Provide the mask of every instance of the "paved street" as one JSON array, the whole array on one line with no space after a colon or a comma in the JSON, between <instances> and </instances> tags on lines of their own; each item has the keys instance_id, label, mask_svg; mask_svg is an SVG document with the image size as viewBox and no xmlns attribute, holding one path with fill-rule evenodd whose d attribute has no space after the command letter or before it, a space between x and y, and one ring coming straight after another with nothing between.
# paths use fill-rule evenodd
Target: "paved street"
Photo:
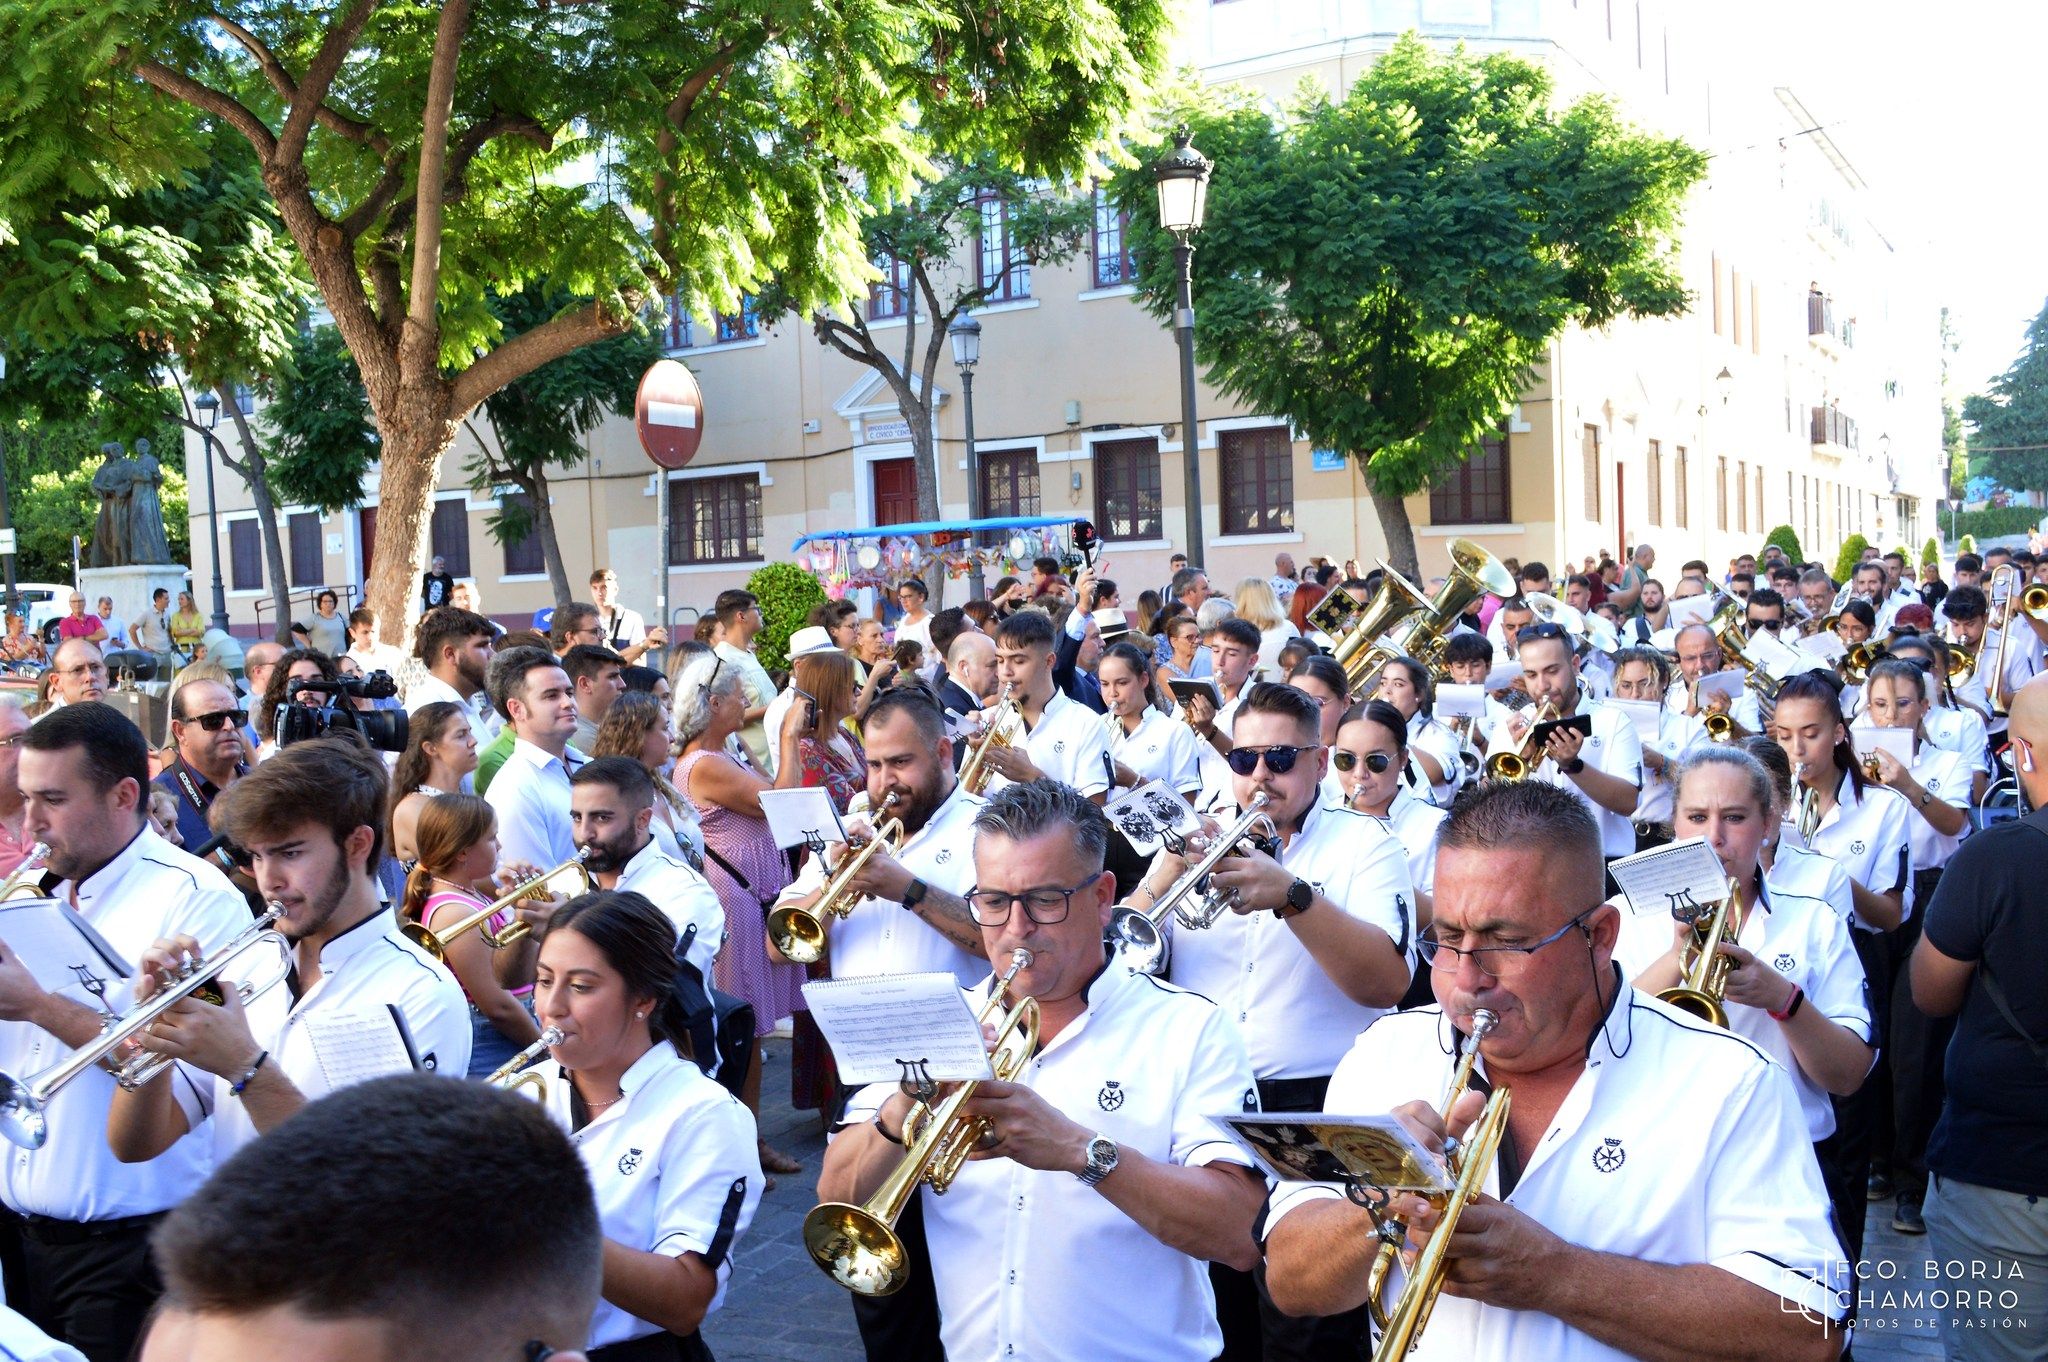
<instances>
[{"instance_id":1,"label":"paved street","mask_svg":"<svg viewBox=\"0 0 2048 1362\"><path fill-rule=\"evenodd\" d=\"M801 1246L800 1223L814 1201L815 1180L824 1142L814 1113L797 1113L788 1106L790 1050L787 1040L767 1042L762 1126L772 1144L805 1160L804 1172L782 1178L762 1200L760 1210L737 1255L727 1301L705 1332L718 1362L861 1362L862 1355L845 1292L810 1263ZM1865 1283L1865 1310L1854 1349L1858 1362L1917 1362L1942 1356L1933 1317L1883 1305L1887 1287L1897 1290L1923 1285L1928 1240L1897 1234L1890 1227L1891 1202L1873 1206L1866 1230L1866 1258L1891 1263L1898 1276L1889 1281Z\"/></svg>"}]
</instances>

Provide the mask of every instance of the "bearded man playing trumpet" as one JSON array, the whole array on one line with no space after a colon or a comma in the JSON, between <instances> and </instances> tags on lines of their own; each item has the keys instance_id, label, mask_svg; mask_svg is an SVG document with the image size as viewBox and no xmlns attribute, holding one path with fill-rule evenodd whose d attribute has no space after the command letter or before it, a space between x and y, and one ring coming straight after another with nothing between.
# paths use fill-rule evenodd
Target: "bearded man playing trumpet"
<instances>
[{"instance_id":1,"label":"bearded man playing trumpet","mask_svg":"<svg viewBox=\"0 0 2048 1362\"><path fill-rule=\"evenodd\" d=\"M1211 1259L1248 1269L1257 1258L1250 1227L1264 1192L1247 1159L1208 1117L1255 1107L1250 1067L1230 1019L1204 998L1112 964L1102 944L1115 889L1103 864L1110 824L1092 800L1054 781L1008 785L974 819L975 888L967 897L998 975L1012 970L1019 949L1030 955L1010 980L1009 1001L1037 1000L1039 1045L1017 1082L982 1081L960 1111L989 1129L943 1197L920 1191L947 1356L958 1358L1087 1358L1094 1362L1209 1362L1222 1347L1205 1265ZM825 1159L818 1192L826 1202L865 1203L900 1162L913 1100L890 1084L858 1093ZM969 1008L981 1014L997 981L993 978L967 993Z\"/></svg>"},{"instance_id":2,"label":"bearded man playing trumpet","mask_svg":"<svg viewBox=\"0 0 2048 1362\"><path fill-rule=\"evenodd\" d=\"M1484 784L1453 811L1440 836L1434 920L1421 942L1438 1006L1382 1017L1361 1036L1332 1079L1326 1109L1338 1113L1391 1112L1428 1144L1464 1135L1496 1088L1512 1097L1499 1151L1448 1240L1440 1295L1415 1348L1416 1362L1570 1362L1627 1357L1662 1362L1786 1361L1835 1357L1844 1342L1847 1275L1795 1091L1784 1073L1751 1043L1629 988L1613 959L1620 914L1599 900L1602 837L1588 810L1569 793L1537 782ZM1381 1240L1374 1214L1330 1185L1284 1183L1262 1217L1268 1288L1277 1307L1316 1316L1364 1305ZM1438 1225L1438 1207L1416 1195L1395 1195L1380 1213L1407 1226L1407 1248L1420 1251ZM1437 1109L1479 1012L1493 1014L1468 1086L1445 1114Z\"/></svg>"}]
</instances>

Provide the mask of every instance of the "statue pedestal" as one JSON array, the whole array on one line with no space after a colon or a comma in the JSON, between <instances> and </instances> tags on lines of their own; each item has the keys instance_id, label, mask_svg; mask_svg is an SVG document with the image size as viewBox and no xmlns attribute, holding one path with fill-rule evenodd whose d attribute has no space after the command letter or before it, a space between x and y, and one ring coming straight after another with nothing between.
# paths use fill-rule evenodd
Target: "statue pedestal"
<instances>
[{"instance_id":1,"label":"statue pedestal","mask_svg":"<svg viewBox=\"0 0 2048 1362\"><path fill-rule=\"evenodd\" d=\"M139 564L108 567L84 567L79 572L80 591L86 598L87 613L94 613L100 595L112 597L115 619L124 631L150 606L153 592L160 586L170 592L167 613L175 613L178 593L187 588L188 569L177 564Z\"/></svg>"}]
</instances>

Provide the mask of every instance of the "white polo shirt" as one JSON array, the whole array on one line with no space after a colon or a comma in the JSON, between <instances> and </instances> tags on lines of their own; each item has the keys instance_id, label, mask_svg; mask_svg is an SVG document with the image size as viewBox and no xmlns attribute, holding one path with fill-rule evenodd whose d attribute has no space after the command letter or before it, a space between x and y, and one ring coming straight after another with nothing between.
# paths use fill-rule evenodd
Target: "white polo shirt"
<instances>
[{"instance_id":1,"label":"white polo shirt","mask_svg":"<svg viewBox=\"0 0 2048 1362\"><path fill-rule=\"evenodd\" d=\"M827 923L828 943L827 964L834 979L927 972L952 973L965 987L988 975L988 960L962 948L898 902L864 896L845 918ZM895 859L930 887L962 898L975 881L972 822L986 802L956 782L953 791L919 830L907 838ZM821 889L827 876L816 855L808 856L796 880L781 895L777 903L793 903Z\"/></svg>"},{"instance_id":2,"label":"white polo shirt","mask_svg":"<svg viewBox=\"0 0 2048 1362\"><path fill-rule=\"evenodd\" d=\"M1659 713L1657 737L1645 745L1657 752L1668 765L1674 764L1694 747L1708 743L1703 718L1671 711L1668 707ZM1638 823L1669 823L1673 819L1675 790L1667 772L1652 771L1645 762L1641 794L1632 821Z\"/></svg>"},{"instance_id":3,"label":"white polo shirt","mask_svg":"<svg viewBox=\"0 0 2048 1362\"><path fill-rule=\"evenodd\" d=\"M1032 762L1046 777L1071 786L1087 797L1104 793L1110 788L1107 760L1110 740L1100 714L1055 689L1036 726L1027 730L1022 747ZM991 796L1011 782L999 775L992 775L983 792Z\"/></svg>"},{"instance_id":4,"label":"white polo shirt","mask_svg":"<svg viewBox=\"0 0 2048 1362\"><path fill-rule=\"evenodd\" d=\"M1902 922L1911 917L1914 908L1912 888L1911 822L1916 819L1903 796L1888 788L1867 781L1860 797L1847 771L1838 773L1837 803L1822 818L1807 848L1834 858L1852 881L1877 894L1899 889L1902 893ZM1880 931L1852 913L1851 926L1864 931Z\"/></svg>"},{"instance_id":5,"label":"white polo shirt","mask_svg":"<svg viewBox=\"0 0 2048 1362\"><path fill-rule=\"evenodd\" d=\"M1206 1264L1159 1242L1100 1193L1069 1173L1032 1170L1006 1158L969 1162L944 1197L921 1191L946 1353L950 1358L1032 1362L1210 1362L1223 1348ZM1256 1092L1241 1040L1220 1011L1203 998L1111 963L1089 986L1086 1009L1036 1054L1019 1080L1057 1110L1136 1155L1189 1167L1250 1162L1209 1118L1256 1108ZM846 1120L869 1119L896 1087L885 1083L857 1093ZM967 992L971 1009L982 1009L991 980Z\"/></svg>"},{"instance_id":6,"label":"white polo shirt","mask_svg":"<svg viewBox=\"0 0 2048 1362\"><path fill-rule=\"evenodd\" d=\"M608 610L599 610L599 623L605 634L606 646L615 651L642 643L646 632L643 616L638 612L622 606L615 605Z\"/></svg>"},{"instance_id":7,"label":"white polo shirt","mask_svg":"<svg viewBox=\"0 0 2048 1362\"><path fill-rule=\"evenodd\" d=\"M1236 803L1234 780L1226 758L1211 742L1197 734L1193 734L1198 745L1198 766L1202 789L1196 807L1205 811L1234 808ZM1238 697L1229 701L1219 709L1214 722L1217 729L1228 737L1234 733L1234 720L1242 701L1243 690ZM1176 714L1176 722L1186 722Z\"/></svg>"},{"instance_id":8,"label":"white polo shirt","mask_svg":"<svg viewBox=\"0 0 2048 1362\"><path fill-rule=\"evenodd\" d=\"M469 1005L453 974L402 933L395 909L385 907L321 946L319 979L310 990L289 999L288 984L270 991L250 1005L250 1029L270 1058L309 1102L335 1091L310 1034L322 1020L398 1009L422 1068L460 1081L467 1074L473 1036ZM241 1101L230 1093L230 1080L192 1069L204 1085L192 1097L182 1084L178 1091L180 1104L193 1130L212 1115L215 1158L223 1160L258 1135Z\"/></svg>"},{"instance_id":9,"label":"white polo shirt","mask_svg":"<svg viewBox=\"0 0 2048 1362\"><path fill-rule=\"evenodd\" d=\"M737 1099L666 1042L658 1041L620 1077L621 1099L600 1111L580 1130L572 1128L570 1076L559 1064L545 1063L548 1111L569 1132L590 1176L604 1237L631 1249L674 1257L694 1251L714 1270L718 1284L705 1318L721 1306L731 1271L731 1250L754 1216L763 1188L754 1118ZM601 1299L594 1314L587 1346L597 1348L657 1333L661 1328Z\"/></svg>"},{"instance_id":10,"label":"white polo shirt","mask_svg":"<svg viewBox=\"0 0 2048 1362\"><path fill-rule=\"evenodd\" d=\"M428 672L422 674L408 685L403 697L409 716L427 704L439 701L456 704L468 714L479 747L486 745L498 736L505 722L498 714L485 691L465 697L451 685Z\"/></svg>"},{"instance_id":11,"label":"white polo shirt","mask_svg":"<svg viewBox=\"0 0 2048 1362\"><path fill-rule=\"evenodd\" d=\"M7 1146L0 1154L0 1197L11 1210L71 1221L120 1219L169 1209L195 1190L211 1170L210 1141L189 1134L147 1163L123 1164L113 1157L106 1140L107 1118L117 1083L95 1065L52 1096L47 1113L48 1141L37 1151ZM206 952L214 952L251 925L247 902L220 870L166 843L147 822L114 858L80 883L60 882L50 896L67 902L75 888L78 914L102 936L130 970L155 940L181 934L192 935ZM68 1058L74 1051L52 1035L24 1021L0 1023L0 1068L23 1080ZM97 1011L122 1011L132 1004L132 982L94 970L58 994ZM158 1080L177 1084L182 1097L191 1091L191 1081L180 1072ZM99 985L105 1004L86 985Z\"/></svg>"},{"instance_id":12,"label":"white polo shirt","mask_svg":"<svg viewBox=\"0 0 2048 1362\"><path fill-rule=\"evenodd\" d=\"M1107 723L1110 756L1136 773L1143 782L1159 779L1170 789L1183 794L1201 789L1201 751L1208 747L1183 720L1146 705L1138 729L1128 733L1120 721L1112 717Z\"/></svg>"},{"instance_id":13,"label":"white polo shirt","mask_svg":"<svg viewBox=\"0 0 2048 1362\"><path fill-rule=\"evenodd\" d=\"M1408 721L1409 771L1418 794L1441 807L1448 808L1464 777L1464 766L1460 755L1461 745L1458 736L1445 725L1418 712ZM1446 777L1440 781L1432 781L1416 759L1417 753L1426 753L1437 763Z\"/></svg>"},{"instance_id":14,"label":"white polo shirt","mask_svg":"<svg viewBox=\"0 0 2048 1362\"><path fill-rule=\"evenodd\" d=\"M1590 1045L1586 1063L1546 1132L1530 1146L1518 1179L1502 1194L1503 1159L1497 1160L1483 1187L1571 1244L1621 1257L1670 1264L1709 1264L1784 1298L1786 1310L1842 1320L1850 1303L1850 1281L1794 1089L1785 1072L1746 1039L1697 1021L1623 984L1614 973L1618 996ZM1325 1107L1331 1112L1385 1112L1409 1100L1438 1104L1455 1067L1453 1028L1436 1005L1383 1017L1360 1038L1335 1073ZM1411 1362L1521 1362L1621 1362L1627 1355L1541 1312L1501 1309L1447 1293L1439 1297ZM1282 1184L1267 1203L1264 1234L1304 1203L1343 1196L1328 1184Z\"/></svg>"},{"instance_id":15,"label":"white polo shirt","mask_svg":"<svg viewBox=\"0 0 2048 1362\"><path fill-rule=\"evenodd\" d=\"M1971 792L1975 768L1964 754L1935 743L1930 736L1915 742L1914 757L1908 768L1912 779L1923 787L1935 801L1947 803L1966 813L1964 829L1952 837L1939 833L1913 803L1917 796L1906 796L1912 815L1908 821L1914 873L1942 867L1971 830L1967 818L1971 805ZM1852 723L1851 728L1864 731L1876 727L1865 716Z\"/></svg>"},{"instance_id":16,"label":"white polo shirt","mask_svg":"<svg viewBox=\"0 0 2048 1362\"><path fill-rule=\"evenodd\" d=\"M557 866L577 853L570 819L571 797L570 773L586 759L573 745L565 749L564 757L555 757L522 738L515 740L514 747L490 783L485 797L496 812L502 862L525 862L541 868Z\"/></svg>"},{"instance_id":17,"label":"white polo shirt","mask_svg":"<svg viewBox=\"0 0 2048 1362\"><path fill-rule=\"evenodd\" d=\"M1991 771L1988 737L1983 717L1972 709L1936 706L1929 709L1923 719L1923 730L1928 741L1962 756L1971 774Z\"/></svg>"},{"instance_id":18,"label":"white polo shirt","mask_svg":"<svg viewBox=\"0 0 2048 1362\"><path fill-rule=\"evenodd\" d=\"M1806 993L1806 1004L1869 1043L1874 1035L1865 974L1845 920L1827 898L1795 888L1800 874L1778 875L1775 870L1762 876L1760 894L1735 941ZM1761 1008L1732 1002L1726 1004L1730 1030L1755 1042L1792 1076L1810 1139L1816 1142L1833 1134L1836 1124L1831 1095L1802 1069L1780 1023ZM1672 947L1673 919L1661 912L1637 914L1619 899L1622 927L1613 956L1628 978L1636 978Z\"/></svg>"},{"instance_id":19,"label":"white polo shirt","mask_svg":"<svg viewBox=\"0 0 2048 1362\"><path fill-rule=\"evenodd\" d=\"M1242 1032L1255 1074L1261 1081L1329 1075L1351 1040L1382 1011L1351 1001L1303 946L1292 923L1267 912L1223 912L1209 929L1192 931L1173 926L1169 974L1174 983L1214 1001ZM1413 894L1405 848L1379 820L1341 806L1318 804L1280 854L1280 863L1323 895L1339 911L1383 930L1414 972Z\"/></svg>"},{"instance_id":20,"label":"white polo shirt","mask_svg":"<svg viewBox=\"0 0 2048 1362\"><path fill-rule=\"evenodd\" d=\"M1640 788L1643 784L1641 741L1631 720L1589 697L1582 690L1574 714L1590 714L1593 720L1592 734L1581 743L1580 758L1591 768ZM1530 778L1561 787L1581 800L1601 828L1604 857L1612 858L1632 854L1635 848L1634 826L1629 816L1612 812L1598 805L1547 756L1540 760ZM1515 749L1505 727L1496 727L1488 732L1488 752Z\"/></svg>"},{"instance_id":21,"label":"white polo shirt","mask_svg":"<svg viewBox=\"0 0 2048 1362\"><path fill-rule=\"evenodd\" d=\"M644 895L669 918L680 938L693 926L697 929L686 959L697 968L707 984L712 976L713 963L725 940L726 924L723 906L706 878L688 864L664 852L658 839L653 838L622 866L613 889L619 892L631 891Z\"/></svg>"},{"instance_id":22,"label":"white polo shirt","mask_svg":"<svg viewBox=\"0 0 2048 1362\"><path fill-rule=\"evenodd\" d=\"M1397 789L1386 818L1376 820L1391 831L1405 852L1412 886L1419 893L1433 893L1438 833L1450 812L1413 796L1406 789Z\"/></svg>"},{"instance_id":23,"label":"white polo shirt","mask_svg":"<svg viewBox=\"0 0 2048 1362\"><path fill-rule=\"evenodd\" d=\"M1765 728L1758 693L1752 688L1746 686L1731 703L1728 712L1733 721L1746 732L1752 734L1762 733ZM1677 714L1685 715L1690 699L1689 687L1683 679L1678 679L1671 684L1666 693L1666 708ZM1690 716L1704 722L1704 707L1701 714Z\"/></svg>"}]
</instances>

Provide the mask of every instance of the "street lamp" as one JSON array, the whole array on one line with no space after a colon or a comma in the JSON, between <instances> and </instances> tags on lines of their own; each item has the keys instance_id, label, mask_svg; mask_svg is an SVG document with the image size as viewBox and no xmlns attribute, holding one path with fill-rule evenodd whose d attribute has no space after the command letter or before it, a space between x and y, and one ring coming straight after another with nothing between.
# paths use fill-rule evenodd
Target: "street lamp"
<instances>
[{"instance_id":1,"label":"street lamp","mask_svg":"<svg viewBox=\"0 0 2048 1362\"><path fill-rule=\"evenodd\" d=\"M1174 131L1175 148L1154 165L1153 172L1158 194L1161 226L1174 237L1178 285L1174 321L1182 368L1182 447L1185 479L1186 531L1184 549L1191 567L1205 564L1194 358L1194 312L1191 289L1192 237L1203 227L1207 184L1214 165L1190 145L1191 133L1184 124Z\"/></svg>"},{"instance_id":2,"label":"street lamp","mask_svg":"<svg viewBox=\"0 0 2048 1362\"><path fill-rule=\"evenodd\" d=\"M972 377L980 355L981 324L971 317L963 315L956 318L947 328L954 361L961 377L964 421L967 455L969 520L979 520L982 515L980 478L973 422ZM969 588L972 599L983 599L985 595L983 571L977 534L970 532L968 542L970 566Z\"/></svg>"},{"instance_id":3,"label":"street lamp","mask_svg":"<svg viewBox=\"0 0 2048 1362\"><path fill-rule=\"evenodd\" d=\"M210 625L224 634L230 632L221 564L221 547L218 531L215 448L219 440L214 433L220 414L220 400L211 390L201 393L193 403L203 422L198 428L206 447L209 533L212 545L212 609Z\"/></svg>"},{"instance_id":4,"label":"street lamp","mask_svg":"<svg viewBox=\"0 0 2048 1362\"><path fill-rule=\"evenodd\" d=\"M1723 406L1727 405L1734 385L1733 375L1725 364L1715 377L1714 381L1717 393Z\"/></svg>"}]
</instances>

